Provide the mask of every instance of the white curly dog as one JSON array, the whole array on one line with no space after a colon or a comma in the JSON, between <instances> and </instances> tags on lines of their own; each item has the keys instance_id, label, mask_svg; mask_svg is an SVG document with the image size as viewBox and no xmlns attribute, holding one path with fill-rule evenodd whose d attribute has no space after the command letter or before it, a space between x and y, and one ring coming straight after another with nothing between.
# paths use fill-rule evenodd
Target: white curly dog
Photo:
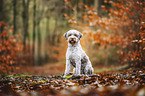
<instances>
[{"instance_id":1,"label":"white curly dog","mask_svg":"<svg viewBox=\"0 0 145 96\"><path fill-rule=\"evenodd\" d=\"M65 71L64 76L68 75L71 69L71 65L72 66L74 67L73 72L75 75L79 75L83 74L88 75L93 74L94 70L88 56L87 56L85 52L82 48L80 44L80 39L83 35L83 34L76 30L70 30L64 34L65 37L68 42L68 46L66 54L66 67Z\"/></svg>"}]
</instances>

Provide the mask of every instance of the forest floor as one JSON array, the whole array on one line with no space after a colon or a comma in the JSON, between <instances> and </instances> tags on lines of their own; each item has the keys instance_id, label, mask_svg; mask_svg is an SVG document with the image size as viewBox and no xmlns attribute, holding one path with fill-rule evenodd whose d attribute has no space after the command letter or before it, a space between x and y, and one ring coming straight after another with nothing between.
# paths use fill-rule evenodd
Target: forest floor
<instances>
[{"instance_id":1,"label":"forest floor","mask_svg":"<svg viewBox=\"0 0 145 96\"><path fill-rule=\"evenodd\" d=\"M16 71L15 72L15 73L20 74L26 74L41 75L54 75L52 74L58 75L62 75L64 73L65 69L65 62L58 62L56 63L51 63L45 64L41 66L24 66L26 67L22 66L18 67ZM93 66L95 73L105 72L112 71L118 71L124 69L128 67L128 65L116 66L108 66L108 67L104 65L100 64L101 65Z\"/></svg>"},{"instance_id":2,"label":"forest floor","mask_svg":"<svg viewBox=\"0 0 145 96\"><path fill-rule=\"evenodd\" d=\"M110 67L102 67L101 69L101 66L95 67L95 74L87 76L84 75L78 76L71 74L69 76L63 77L63 75L65 68L65 63L61 62L62 63L48 64L41 66L34 66L28 67L28 66L17 68L18 69L15 74L13 74L7 75L1 78L0 79L0 96L145 96L145 69L140 69L134 68L124 69L128 66Z\"/></svg>"},{"instance_id":3,"label":"forest floor","mask_svg":"<svg viewBox=\"0 0 145 96\"><path fill-rule=\"evenodd\" d=\"M65 63L61 62L56 62L58 63L51 63L45 64L41 66L24 66L26 67L22 66L18 67L16 71L16 73L21 74L26 74L41 75L51 75L56 74L54 75L59 75L63 74L63 73L65 69Z\"/></svg>"}]
</instances>

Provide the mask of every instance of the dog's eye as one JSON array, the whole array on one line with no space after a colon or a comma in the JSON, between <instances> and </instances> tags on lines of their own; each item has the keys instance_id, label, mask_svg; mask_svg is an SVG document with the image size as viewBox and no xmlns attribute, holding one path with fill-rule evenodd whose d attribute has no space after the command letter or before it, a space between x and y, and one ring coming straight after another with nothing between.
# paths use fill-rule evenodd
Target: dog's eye
<instances>
[{"instance_id":1,"label":"dog's eye","mask_svg":"<svg viewBox=\"0 0 145 96\"><path fill-rule=\"evenodd\" d=\"M78 37L77 33L76 35L75 33L74 36Z\"/></svg>"},{"instance_id":2,"label":"dog's eye","mask_svg":"<svg viewBox=\"0 0 145 96\"><path fill-rule=\"evenodd\" d=\"M72 35L73 34L69 34L68 37Z\"/></svg>"}]
</instances>

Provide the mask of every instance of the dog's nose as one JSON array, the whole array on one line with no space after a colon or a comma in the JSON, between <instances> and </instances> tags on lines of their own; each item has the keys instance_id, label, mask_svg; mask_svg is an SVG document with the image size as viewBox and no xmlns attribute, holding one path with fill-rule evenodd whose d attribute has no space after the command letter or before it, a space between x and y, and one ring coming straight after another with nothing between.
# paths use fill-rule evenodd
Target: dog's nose
<instances>
[{"instance_id":1,"label":"dog's nose","mask_svg":"<svg viewBox=\"0 0 145 96\"><path fill-rule=\"evenodd\" d=\"M69 41L70 44L75 44L76 42L76 38L70 38Z\"/></svg>"},{"instance_id":2,"label":"dog's nose","mask_svg":"<svg viewBox=\"0 0 145 96\"><path fill-rule=\"evenodd\" d=\"M70 41L76 41L76 38L70 38Z\"/></svg>"}]
</instances>

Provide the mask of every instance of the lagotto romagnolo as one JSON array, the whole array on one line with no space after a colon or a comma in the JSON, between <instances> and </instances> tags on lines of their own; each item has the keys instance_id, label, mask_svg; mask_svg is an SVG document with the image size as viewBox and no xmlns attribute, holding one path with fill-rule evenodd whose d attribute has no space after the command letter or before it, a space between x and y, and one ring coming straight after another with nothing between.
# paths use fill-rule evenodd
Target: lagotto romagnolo
<instances>
[{"instance_id":1,"label":"lagotto romagnolo","mask_svg":"<svg viewBox=\"0 0 145 96\"><path fill-rule=\"evenodd\" d=\"M78 31L73 29L74 30L70 30L64 34L65 37L68 42L68 46L66 54L66 66L64 76L68 75L70 71L72 66L74 67L73 72L75 75L79 75L83 74L88 75L93 74L94 70L88 56L87 56L85 52L82 48L80 44L80 40L83 35L83 34Z\"/></svg>"}]
</instances>

